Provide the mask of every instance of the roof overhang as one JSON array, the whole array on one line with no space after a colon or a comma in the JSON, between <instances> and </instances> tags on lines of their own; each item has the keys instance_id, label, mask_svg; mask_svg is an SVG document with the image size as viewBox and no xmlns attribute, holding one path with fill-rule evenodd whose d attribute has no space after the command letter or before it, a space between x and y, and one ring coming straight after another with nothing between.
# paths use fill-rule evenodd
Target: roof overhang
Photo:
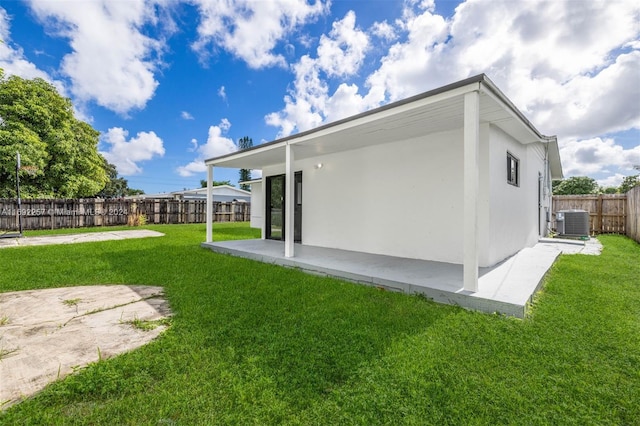
<instances>
[{"instance_id":1,"label":"roof overhang","mask_svg":"<svg viewBox=\"0 0 640 426\"><path fill-rule=\"evenodd\" d=\"M206 160L205 164L221 167L257 169L284 163L286 146L290 145L295 148L295 159L303 159L407 139L430 134L462 128L464 123L464 94L477 90L480 95L480 123L489 123L500 128L505 132L524 144L536 142L549 143L549 138L543 136L491 81L483 74L464 80L334 122L316 128L237 152ZM558 153L557 160L560 175L562 174Z\"/></svg>"},{"instance_id":2,"label":"roof overhang","mask_svg":"<svg viewBox=\"0 0 640 426\"><path fill-rule=\"evenodd\" d=\"M263 183L261 178L258 179L254 179L243 181L238 182L239 185L250 185Z\"/></svg>"},{"instance_id":3,"label":"roof overhang","mask_svg":"<svg viewBox=\"0 0 640 426\"><path fill-rule=\"evenodd\" d=\"M547 137L547 149L548 157L550 168L551 180L560 180L564 178L561 162L558 143L556 135L551 137Z\"/></svg>"}]
</instances>

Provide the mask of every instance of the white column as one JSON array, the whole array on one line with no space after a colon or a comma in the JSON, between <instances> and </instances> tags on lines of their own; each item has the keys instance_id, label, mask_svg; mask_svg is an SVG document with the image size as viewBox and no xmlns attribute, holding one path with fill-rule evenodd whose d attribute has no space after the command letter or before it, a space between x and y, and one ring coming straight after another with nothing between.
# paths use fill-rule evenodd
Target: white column
<instances>
[{"instance_id":1,"label":"white column","mask_svg":"<svg viewBox=\"0 0 640 426\"><path fill-rule=\"evenodd\" d=\"M294 154L292 146L288 144L286 146L286 155L285 196L285 204L284 208L285 216L285 232L284 236L285 242L285 257L294 257L294 216L295 218L294 209L295 202L294 197L294 172L293 168L294 158Z\"/></svg>"},{"instance_id":2,"label":"white column","mask_svg":"<svg viewBox=\"0 0 640 426\"><path fill-rule=\"evenodd\" d=\"M478 222L478 208L479 154L479 91L474 91L466 94L464 100L464 221L463 278L464 291L478 292L478 241L479 237Z\"/></svg>"},{"instance_id":3,"label":"white column","mask_svg":"<svg viewBox=\"0 0 640 426\"><path fill-rule=\"evenodd\" d=\"M267 214L269 214L268 210L270 210L271 200L267 200L267 178L263 176L262 179L261 190L262 194L263 206L263 211L261 215L262 219L261 220L261 239L266 240L266 222Z\"/></svg>"},{"instance_id":4,"label":"white column","mask_svg":"<svg viewBox=\"0 0 640 426\"><path fill-rule=\"evenodd\" d=\"M213 195L212 191L213 187L213 165L207 165L207 179L206 218L206 242L212 242L212 233L213 211Z\"/></svg>"}]
</instances>

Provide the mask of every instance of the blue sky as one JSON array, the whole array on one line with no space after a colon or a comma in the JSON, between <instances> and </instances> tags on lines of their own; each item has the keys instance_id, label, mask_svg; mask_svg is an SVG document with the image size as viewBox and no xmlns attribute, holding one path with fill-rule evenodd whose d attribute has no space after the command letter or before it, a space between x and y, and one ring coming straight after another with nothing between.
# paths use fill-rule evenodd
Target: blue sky
<instances>
[{"instance_id":1,"label":"blue sky","mask_svg":"<svg viewBox=\"0 0 640 426\"><path fill-rule=\"evenodd\" d=\"M102 133L99 149L133 187L152 193L197 187L206 174L203 159L235 151L238 138L251 136L255 145L304 130L481 73L486 73L543 134L558 135L565 176L588 175L604 186L616 186L640 164L640 2L628 0L550 1L535 0L399 1L305 1L291 0L213 1L131 0L123 1L34 0L0 2L0 66L8 74L47 79L73 101L77 115ZM238 170L216 169L216 180L238 181Z\"/></svg>"}]
</instances>

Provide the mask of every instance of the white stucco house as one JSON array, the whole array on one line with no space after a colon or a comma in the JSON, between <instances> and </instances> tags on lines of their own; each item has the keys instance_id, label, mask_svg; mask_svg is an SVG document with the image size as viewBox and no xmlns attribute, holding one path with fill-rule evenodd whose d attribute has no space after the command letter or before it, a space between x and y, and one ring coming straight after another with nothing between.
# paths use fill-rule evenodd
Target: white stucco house
<instances>
[{"instance_id":1,"label":"white stucco house","mask_svg":"<svg viewBox=\"0 0 640 426\"><path fill-rule=\"evenodd\" d=\"M211 183L217 167L257 169L262 171L262 178L252 182L252 225L262 228L262 240L281 240L285 257L294 258L299 247L312 246L412 259L419 259L462 265L464 291L478 292L478 269L499 263L524 248L532 246L547 234L551 203L551 180L563 178L557 138L541 134L486 75L482 74L310 130L227 155L207 160L209 200L213 197ZM210 210L205 240L211 243L213 230Z\"/></svg>"}]
</instances>

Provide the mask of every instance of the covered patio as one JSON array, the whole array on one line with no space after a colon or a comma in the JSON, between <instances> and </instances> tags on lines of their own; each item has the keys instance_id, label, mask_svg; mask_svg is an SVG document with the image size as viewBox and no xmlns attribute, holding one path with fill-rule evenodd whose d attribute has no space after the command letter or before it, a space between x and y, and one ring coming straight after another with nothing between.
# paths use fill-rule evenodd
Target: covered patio
<instances>
[{"instance_id":1,"label":"covered patio","mask_svg":"<svg viewBox=\"0 0 640 426\"><path fill-rule=\"evenodd\" d=\"M558 243L542 242L531 248L527 248L499 264L489 268L479 268L479 292L465 290L463 284L463 265L380 255L296 244L294 257L285 256L285 242L259 239L201 243L203 247L217 252L287 267L296 268L308 273L333 277L393 291L400 291L412 294L419 294L438 302L491 313L498 313L523 318L535 292L540 287L544 276L558 256L567 248L579 249L583 242L564 242Z\"/></svg>"}]
</instances>

